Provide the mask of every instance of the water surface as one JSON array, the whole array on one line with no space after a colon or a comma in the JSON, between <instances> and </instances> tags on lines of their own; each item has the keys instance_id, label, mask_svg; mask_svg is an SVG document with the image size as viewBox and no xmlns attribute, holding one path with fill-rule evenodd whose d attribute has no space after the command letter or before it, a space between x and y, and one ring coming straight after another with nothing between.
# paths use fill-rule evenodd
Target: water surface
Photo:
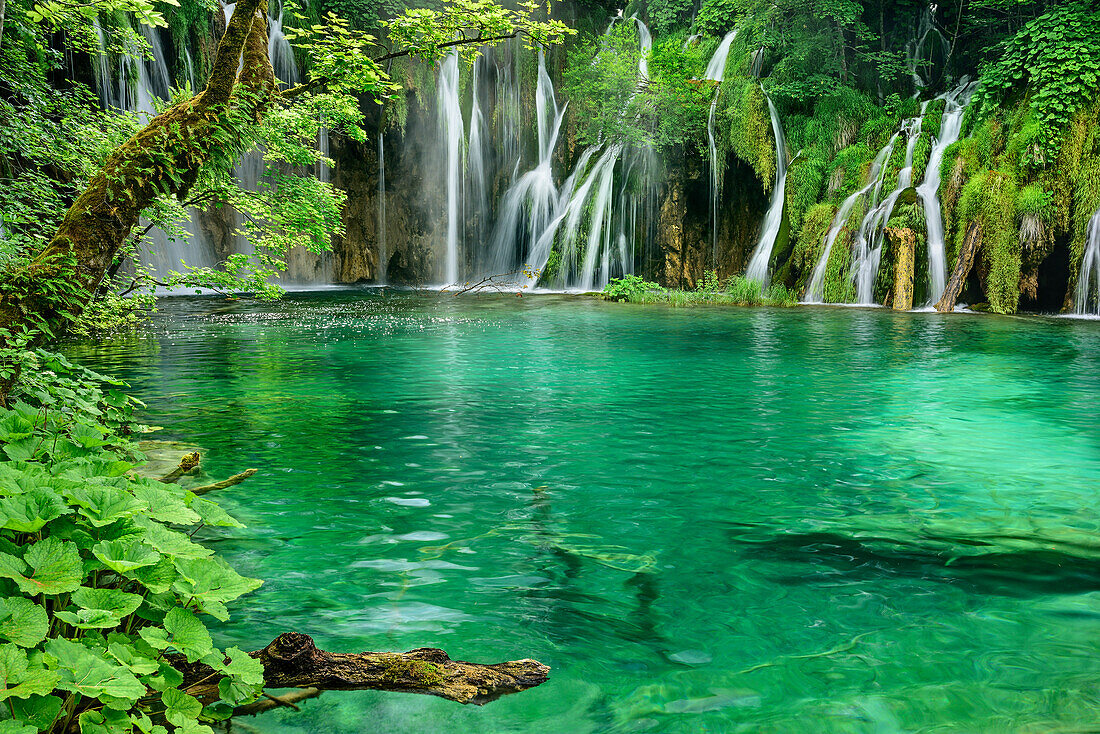
<instances>
[{"instance_id":1,"label":"water surface","mask_svg":"<svg viewBox=\"0 0 1100 734\"><path fill-rule=\"evenodd\" d=\"M1100 434L1094 421L1100 392L1100 323L844 309L665 309L555 296L464 298L331 292L290 295L278 305L232 304L216 298L171 298L141 336L71 351L88 365L128 379L164 436L202 445L208 471L218 478L255 466L260 473L219 497L249 528L206 538L243 572L267 580L218 630L219 642L257 649L282 631L305 631L330 650L443 648L457 658L487 662L531 656L553 666L548 684L479 709L415 695L331 692L305 705L303 713L275 712L250 723L263 732L719 732L1082 731L1100 721L1100 575L1092 546L1100 521Z\"/></svg>"}]
</instances>

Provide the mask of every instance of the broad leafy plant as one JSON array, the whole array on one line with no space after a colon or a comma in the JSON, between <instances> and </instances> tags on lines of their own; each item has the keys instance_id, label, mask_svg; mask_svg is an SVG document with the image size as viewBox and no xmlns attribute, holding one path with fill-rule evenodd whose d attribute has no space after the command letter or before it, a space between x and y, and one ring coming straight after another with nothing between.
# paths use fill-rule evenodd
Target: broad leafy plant
<instances>
[{"instance_id":1,"label":"broad leafy plant","mask_svg":"<svg viewBox=\"0 0 1100 734\"><path fill-rule=\"evenodd\" d=\"M263 666L240 649L217 650L203 618L228 619L227 603L259 587L260 581L244 577L191 538L203 527L241 527L213 501L135 473L141 456L132 439L144 428L133 421L133 409L140 404L124 392L122 385L75 366L57 354L24 351L23 379L0 414L0 703L0 734L68 731L75 725L84 734L212 732L207 723L229 717L234 707L258 697L263 685ZM184 689L183 665L208 664L218 685L219 700L202 702Z\"/></svg>"}]
</instances>

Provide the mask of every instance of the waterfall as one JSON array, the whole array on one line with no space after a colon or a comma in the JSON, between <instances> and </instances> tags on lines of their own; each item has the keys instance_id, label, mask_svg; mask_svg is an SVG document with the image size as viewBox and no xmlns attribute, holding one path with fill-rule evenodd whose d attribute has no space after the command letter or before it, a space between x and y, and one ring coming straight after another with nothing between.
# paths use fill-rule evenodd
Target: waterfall
<instances>
[{"instance_id":1,"label":"waterfall","mask_svg":"<svg viewBox=\"0 0 1100 734\"><path fill-rule=\"evenodd\" d=\"M269 12L268 32L269 36L269 55L276 79L282 82L288 87L297 85L300 80L297 66L292 47L282 30L283 7L281 2L275 2ZM227 21L231 11L230 6L226 5Z\"/></svg>"},{"instance_id":2,"label":"waterfall","mask_svg":"<svg viewBox=\"0 0 1100 734\"><path fill-rule=\"evenodd\" d=\"M387 283L388 254L387 241L386 185L385 178L384 137L381 130L378 135L378 185L377 206L378 212L376 225L379 247L379 261L377 279L378 284L383 285Z\"/></svg>"},{"instance_id":3,"label":"waterfall","mask_svg":"<svg viewBox=\"0 0 1100 734\"><path fill-rule=\"evenodd\" d=\"M960 136L964 113L977 84L964 79L954 90L940 97L946 101L939 132L935 140L926 169L924 180L917 188L918 195L922 202L926 220L930 303L935 303L943 293L946 281L946 268L942 211L938 193L941 180L941 165L946 148L956 142Z\"/></svg>"},{"instance_id":4,"label":"waterfall","mask_svg":"<svg viewBox=\"0 0 1100 734\"><path fill-rule=\"evenodd\" d=\"M768 284L770 258L781 228L785 204L785 187L787 171L786 142L784 132L775 106L771 98L765 92L769 108L772 129L776 145L776 175L772 198L765 220L761 236L751 258L745 274L746 279L758 281L764 286Z\"/></svg>"},{"instance_id":5,"label":"waterfall","mask_svg":"<svg viewBox=\"0 0 1100 734\"><path fill-rule=\"evenodd\" d=\"M899 134L895 134L877 154L873 161L864 186L845 199L834 218L825 239L823 250L816 264L802 302L809 304L824 304L824 280L828 261L833 245L843 229L856 203L863 197L871 193L871 209L877 204L882 184L885 163L891 155Z\"/></svg>"},{"instance_id":6,"label":"waterfall","mask_svg":"<svg viewBox=\"0 0 1100 734\"><path fill-rule=\"evenodd\" d=\"M550 225L560 201L551 166L566 108L558 106L552 82L546 69L544 55L540 52L535 100L538 138L538 161L535 167L516 180L503 197L499 216L490 239L490 258L488 275L496 276L514 273L521 268L528 272L520 276L521 285L532 287L537 280L531 268L535 263L540 271L549 255L549 249L544 253L536 246L541 235Z\"/></svg>"},{"instance_id":7,"label":"waterfall","mask_svg":"<svg viewBox=\"0 0 1100 734\"><path fill-rule=\"evenodd\" d=\"M1085 248L1078 279L1074 302L1074 313L1080 315L1095 315L1100 316L1100 209L1089 219ZM1090 290L1092 298L1090 302Z\"/></svg>"},{"instance_id":8,"label":"waterfall","mask_svg":"<svg viewBox=\"0 0 1100 734\"><path fill-rule=\"evenodd\" d=\"M474 241L479 243L483 240L482 231L489 216L488 190L486 176L486 151L483 144L484 119L482 115L479 82L479 72L485 60L485 55L479 55L473 65L471 88L471 105L469 138L467 148L468 190L469 194L467 200L469 208L467 220L472 218L476 227Z\"/></svg>"},{"instance_id":9,"label":"waterfall","mask_svg":"<svg viewBox=\"0 0 1100 734\"><path fill-rule=\"evenodd\" d=\"M935 27L932 7L928 7L922 15L915 35L906 45L906 56L907 66L917 95L934 81L931 76L925 77L924 72L921 67L934 62L933 49L929 44L930 36L939 42L941 58L946 59L949 53L950 44L941 32ZM927 50L927 58L921 53Z\"/></svg>"},{"instance_id":10,"label":"waterfall","mask_svg":"<svg viewBox=\"0 0 1100 734\"><path fill-rule=\"evenodd\" d=\"M898 184L894 191L880 203L869 211L862 221L854 250L850 278L856 289L856 303L862 305L874 305L873 290L879 267L886 225L901 194L912 185L912 178L915 148L920 137L923 118L928 102L921 105L920 115L903 122L902 132L907 138L906 154L904 166L898 173Z\"/></svg>"},{"instance_id":11,"label":"waterfall","mask_svg":"<svg viewBox=\"0 0 1100 734\"><path fill-rule=\"evenodd\" d=\"M715 136L715 115L731 45L737 34L737 29L733 29L723 38L709 62L703 79L717 82L714 97L711 103L708 118L708 136L710 159L710 194L712 233L712 257L716 269L718 258L717 240L718 224L718 200L720 187L718 157Z\"/></svg>"},{"instance_id":12,"label":"waterfall","mask_svg":"<svg viewBox=\"0 0 1100 734\"><path fill-rule=\"evenodd\" d=\"M322 119L318 134L318 150L322 157L326 159L330 159L330 148L329 129ZM331 170L329 164L323 160L318 162L317 169L317 176L320 181L327 183L331 181Z\"/></svg>"},{"instance_id":13,"label":"waterfall","mask_svg":"<svg viewBox=\"0 0 1100 734\"><path fill-rule=\"evenodd\" d=\"M637 25L637 30L639 37L640 52L639 59L639 70L640 80L643 82L649 79L648 68L648 58L652 45L652 40L650 32L647 26L639 19L635 15L634 19Z\"/></svg>"},{"instance_id":14,"label":"waterfall","mask_svg":"<svg viewBox=\"0 0 1100 734\"><path fill-rule=\"evenodd\" d=\"M447 226L445 260L443 275L444 285L453 285L459 283L459 232L461 212L461 179L463 171L463 148L464 126L459 96L459 52L452 51L441 66L438 83L438 107L439 127L446 156L445 172L447 211Z\"/></svg>"}]
</instances>

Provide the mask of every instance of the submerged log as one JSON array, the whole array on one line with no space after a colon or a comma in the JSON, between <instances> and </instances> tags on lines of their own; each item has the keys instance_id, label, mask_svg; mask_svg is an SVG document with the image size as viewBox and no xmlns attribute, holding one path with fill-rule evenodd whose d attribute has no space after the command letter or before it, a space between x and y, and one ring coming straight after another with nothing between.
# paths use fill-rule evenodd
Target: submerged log
<instances>
[{"instance_id":1,"label":"submerged log","mask_svg":"<svg viewBox=\"0 0 1100 734\"><path fill-rule=\"evenodd\" d=\"M465 704L483 705L500 697L540 685L548 679L549 667L531 659L488 664L452 660L442 649L421 648L402 653L371 652L353 653L333 653L318 649L309 635L284 632L263 649L249 654L264 665L265 688L310 688L318 690L375 690L426 694ZM185 674L184 690L203 701L218 700L218 677L209 666L188 664L177 665Z\"/></svg>"},{"instance_id":2,"label":"submerged log","mask_svg":"<svg viewBox=\"0 0 1100 734\"><path fill-rule=\"evenodd\" d=\"M941 298L935 305L936 310L942 312L952 312L968 277L981 244L982 237L980 221L973 221L969 225L962 248L959 254L956 266Z\"/></svg>"},{"instance_id":3,"label":"submerged log","mask_svg":"<svg viewBox=\"0 0 1100 734\"><path fill-rule=\"evenodd\" d=\"M189 491L196 495L202 495L212 491L224 489L239 484L256 473L257 469L247 469L245 471L218 482L198 487L190 488Z\"/></svg>"}]
</instances>

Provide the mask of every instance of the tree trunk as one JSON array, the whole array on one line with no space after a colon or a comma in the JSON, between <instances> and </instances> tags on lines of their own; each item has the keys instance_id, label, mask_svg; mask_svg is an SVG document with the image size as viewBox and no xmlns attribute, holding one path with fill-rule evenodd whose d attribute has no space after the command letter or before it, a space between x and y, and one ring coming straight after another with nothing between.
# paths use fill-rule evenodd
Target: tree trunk
<instances>
[{"instance_id":1,"label":"tree trunk","mask_svg":"<svg viewBox=\"0 0 1100 734\"><path fill-rule=\"evenodd\" d=\"M6 0L0 0L0 47L2 47L2 40L5 17L6 5Z\"/></svg>"},{"instance_id":2,"label":"tree trunk","mask_svg":"<svg viewBox=\"0 0 1100 734\"><path fill-rule=\"evenodd\" d=\"M482 705L503 696L537 686L548 679L549 667L529 659L492 664L482 664L451 660L445 651L433 648L421 648L403 653L365 652L353 654L335 653L319 650L307 634L286 633L279 636L263 649L249 654L264 665L265 688L311 688L319 690L376 690L428 694L465 704ZM184 673L185 680L182 689L207 703L218 699L218 676L207 666L173 659L172 664ZM252 713L249 706L242 707L242 714Z\"/></svg>"},{"instance_id":3,"label":"tree trunk","mask_svg":"<svg viewBox=\"0 0 1100 734\"><path fill-rule=\"evenodd\" d=\"M978 250L981 244L982 235L980 222L974 220L969 226L956 266L941 298L935 305L936 310L942 312L949 312L953 311L974 262Z\"/></svg>"},{"instance_id":4,"label":"tree trunk","mask_svg":"<svg viewBox=\"0 0 1100 734\"><path fill-rule=\"evenodd\" d=\"M266 0L239 0L219 45L210 78L204 92L165 111L109 156L101 172L96 175L68 211L47 247L24 267L6 274L0 288L0 328L18 332L25 328L37 332L33 343L39 343L59 332L69 320L77 317L97 288L119 250L147 207L164 195L183 197L194 183L201 167L212 159L224 144L226 129L231 132L228 112L243 112L258 120L271 100L274 89L274 77L267 51ZM11 346L8 335L0 330L0 347ZM7 391L0 385L0 397ZM242 68L238 85L238 65Z\"/></svg>"}]
</instances>

